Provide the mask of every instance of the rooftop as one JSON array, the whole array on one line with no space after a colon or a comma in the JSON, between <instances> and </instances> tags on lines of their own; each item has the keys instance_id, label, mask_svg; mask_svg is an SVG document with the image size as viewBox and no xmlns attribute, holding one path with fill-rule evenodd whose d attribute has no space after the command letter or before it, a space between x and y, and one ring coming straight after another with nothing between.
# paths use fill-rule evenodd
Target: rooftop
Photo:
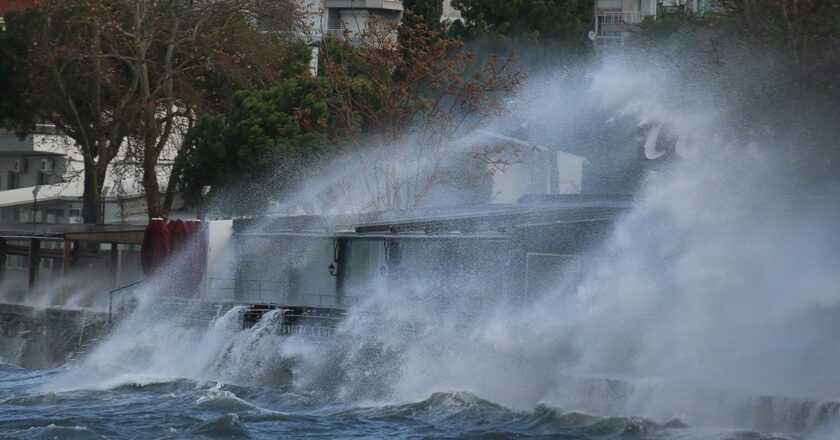
<instances>
[{"instance_id":1,"label":"rooftop","mask_svg":"<svg viewBox=\"0 0 840 440\"><path fill-rule=\"evenodd\" d=\"M0 238L15 239L42 239L80 241L90 241L110 243L141 244L146 225L125 225L63 224L31 223L0 223Z\"/></svg>"},{"instance_id":2,"label":"rooftop","mask_svg":"<svg viewBox=\"0 0 840 440\"><path fill-rule=\"evenodd\" d=\"M519 226L596 220L615 217L631 205L632 197L625 195L553 195L527 196L513 204L478 204L377 212L354 215L323 216L260 217L234 220L234 232L241 235L269 235L308 234L324 235L416 233L476 234L499 233Z\"/></svg>"}]
</instances>

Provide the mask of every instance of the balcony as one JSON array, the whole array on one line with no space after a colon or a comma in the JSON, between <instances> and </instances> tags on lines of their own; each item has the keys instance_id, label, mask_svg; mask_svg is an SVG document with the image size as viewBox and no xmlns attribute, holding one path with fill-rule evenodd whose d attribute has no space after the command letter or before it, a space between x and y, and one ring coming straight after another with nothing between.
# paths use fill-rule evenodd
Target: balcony
<instances>
[{"instance_id":1,"label":"balcony","mask_svg":"<svg viewBox=\"0 0 840 440\"><path fill-rule=\"evenodd\" d=\"M618 25L627 24L636 25L641 23L645 16L650 15L640 11L621 11L617 12L599 12L597 16L599 26L600 25Z\"/></svg>"},{"instance_id":2,"label":"balcony","mask_svg":"<svg viewBox=\"0 0 840 440\"><path fill-rule=\"evenodd\" d=\"M395 11L403 11L402 1L386 0L325 0L325 8L352 9L377 9Z\"/></svg>"},{"instance_id":3,"label":"balcony","mask_svg":"<svg viewBox=\"0 0 840 440\"><path fill-rule=\"evenodd\" d=\"M331 38L329 39L345 40L353 46L361 46L363 42L362 32L365 30L357 30L346 28L342 29L325 29L322 34L321 39ZM396 43L397 39L396 31L389 31L387 34L383 33L369 36L367 40L367 44L394 48L393 43Z\"/></svg>"}]
</instances>

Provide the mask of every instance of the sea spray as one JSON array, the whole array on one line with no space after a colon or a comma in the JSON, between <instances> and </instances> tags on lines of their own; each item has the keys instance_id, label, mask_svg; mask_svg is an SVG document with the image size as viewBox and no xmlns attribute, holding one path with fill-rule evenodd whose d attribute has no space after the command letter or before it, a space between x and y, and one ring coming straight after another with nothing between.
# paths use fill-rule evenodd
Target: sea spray
<instances>
[{"instance_id":1,"label":"sea spray","mask_svg":"<svg viewBox=\"0 0 840 440\"><path fill-rule=\"evenodd\" d=\"M606 415L641 415L662 423L676 417L689 423L809 432L835 425L840 365L837 318L840 280L834 266L840 251L835 220L840 213L835 198L811 198L792 176L796 156L764 133L741 132L734 110L714 102L725 92L707 84L683 86L675 72L657 63L640 70L631 63L611 62L585 74L590 87L567 92L563 81L534 82L531 97L548 85L545 97L572 96L561 105L581 109L579 116L564 112L581 123L594 111L643 130L656 127L672 145L649 145L663 161L656 171L642 179L634 208L618 223L604 246L594 252L578 285L557 285L519 303L493 290L480 297L464 294L479 284L466 273L442 286L435 273L396 284L379 280L371 285L369 299L353 309L330 342L280 337L270 331L276 316L268 313L256 327L242 331L239 322L241 310L233 309L204 327L179 326L142 306L82 363L55 380L50 386L108 388L123 384L187 378L254 385L286 386L341 402L368 399L384 402L419 401L435 391L470 392L501 405L530 409L539 404ZM534 100L517 104L529 111L514 112L536 127L546 127L543 138L569 139L574 123L550 128L557 100ZM359 211L368 200L343 200ZM673 149L673 154L659 155L660 147ZM824 186L813 184L806 189L825 190ZM342 169L345 177L359 171ZM324 185L337 180L332 174Z\"/></svg>"},{"instance_id":2,"label":"sea spray","mask_svg":"<svg viewBox=\"0 0 840 440\"><path fill-rule=\"evenodd\" d=\"M282 380L282 367L270 368L277 364L270 359L278 352L272 348L280 345L280 336L266 327L279 325L268 316L259 325L247 330L242 329L243 307L235 307L216 318L202 324L193 320L178 319L181 313L189 314L189 310L167 310L173 304L148 302L119 324L110 337L104 341L79 364L70 366L67 371L53 380L47 387L57 390L88 389L105 389L123 385L142 385L165 382L185 378L246 384L260 383L271 384Z\"/></svg>"},{"instance_id":3,"label":"sea spray","mask_svg":"<svg viewBox=\"0 0 840 440\"><path fill-rule=\"evenodd\" d=\"M837 229L838 199L807 191L830 191L830 184L801 186L791 149L762 134L738 132L740 122L729 108L712 106L713 99L673 100L676 72L654 66L635 72L620 63L607 65L593 75L589 99L615 111L616 117L635 119L641 127L657 126L670 133L676 157L645 180L634 209L616 225L615 232L574 289L548 289L524 307L514 307L502 297L487 308L457 301L447 308L434 307L437 291L418 297L425 284L393 286L373 297L384 306L375 320L353 319L351 333L393 349L388 360L397 359L398 374L387 376L391 398L416 399L431 390L469 390L495 401L526 407L542 400L574 408L582 406L567 378L614 378L628 385L621 400L604 394L585 403L591 411L621 414L640 414L662 419L679 416L692 422L800 430L815 411L837 417L834 411L808 410L795 423L762 410L756 396L790 396L794 399L817 398L814 407L831 408L838 392L838 313L840 279L832 266L840 252ZM447 293L455 297L470 285L450 285ZM705 87L690 86L684 93L701 97ZM347 353L351 360L367 349ZM658 87L641 87L648 79Z\"/></svg>"}]
</instances>

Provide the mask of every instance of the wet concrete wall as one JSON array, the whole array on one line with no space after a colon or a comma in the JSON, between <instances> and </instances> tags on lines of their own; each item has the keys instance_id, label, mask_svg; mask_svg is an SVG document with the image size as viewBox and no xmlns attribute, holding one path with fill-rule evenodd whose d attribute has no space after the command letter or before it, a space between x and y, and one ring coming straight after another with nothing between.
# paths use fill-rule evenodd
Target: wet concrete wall
<instances>
[{"instance_id":1,"label":"wet concrete wall","mask_svg":"<svg viewBox=\"0 0 840 440\"><path fill-rule=\"evenodd\" d=\"M60 366L69 360L75 352L84 350L86 346L105 334L108 328L107 313L83 309L43 308L14 304L0 304L0 360L29 369L40 369Z\"/></svg>"}]
</instances>

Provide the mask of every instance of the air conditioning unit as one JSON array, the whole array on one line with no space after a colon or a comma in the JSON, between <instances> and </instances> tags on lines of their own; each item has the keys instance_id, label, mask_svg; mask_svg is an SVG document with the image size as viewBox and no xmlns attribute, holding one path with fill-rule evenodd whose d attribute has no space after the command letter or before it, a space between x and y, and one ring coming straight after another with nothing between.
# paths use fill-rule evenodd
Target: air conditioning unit
<instances>
[{"instance_id":1,"label":"air conditioning unit","mask_svg":"<svg viewBox=\"0 0 840 440\"><path fill-rule=\"evenodd\" d=\"M26 172L26 161L25 159L21 159L19 160L15 160L13 163L12 167L12 171L16 173L22 173Z\"/></svg>"},{"instance_id":2,"label":"air conditioning unit","mask_svg":"<svg viewBox=\"0 0 840 440\"><path fill-rule=\"evenodd\" d=\"M40 171L46 173L52 173L54 168L54 163L55 163L54 159L50 159L48 158L46 159L41 159L40 162Z\"/></svg>"}]
</instances>

